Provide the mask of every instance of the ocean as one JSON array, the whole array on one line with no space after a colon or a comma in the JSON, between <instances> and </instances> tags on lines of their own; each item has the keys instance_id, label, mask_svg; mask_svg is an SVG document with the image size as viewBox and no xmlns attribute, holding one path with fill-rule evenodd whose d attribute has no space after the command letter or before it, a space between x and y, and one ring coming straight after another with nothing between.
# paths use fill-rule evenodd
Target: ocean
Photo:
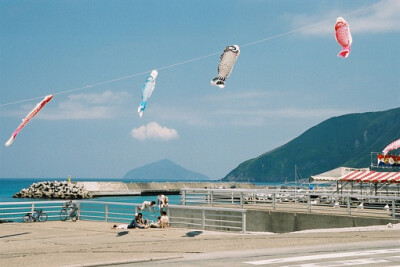
<instances>
[{"instance_id":1,"label":"ocean","mask_svg":"<svg viewBox=\"0 0 400 267\"><path fill-rule=\"evenodd\" d=\"M49 201L49 199L17 198L12 198L13 195L18 192L24 188L28 188L32 184L37 182L48 181L53 181L57 179L47 179L33 178L0 178L0 202L13 202L36 201ZM157 196L119 196L115 197L111 196L109 197L97 197L89 200L100 201L113 202L136 203L141 203L146 200L152 200L157 201ZM120 179L88 179L76 178L71 181L100 181L123 182L127 182L126 180ZM180 204L181 199L181 195L169 195L168 197L170 204ZM65 181L68 179L58 180L59 181Z\"/></svg>"},{"instance_id":2,"label":"ocean","mask_svg":"<svg viewBox=\"0 0 400 267\"><path fill-rule=\"evenodd\" d=\"M13 202L36 201L42 201L44 200L49 201L49 199L34 199L12 198L13 195L18 192L24 188L28 188L32 184L36 182L47 181L53 181L58 179L44 178L0 178L0 202ZM157 196L111 196L109 197L97 197L90 200L96 201L117 202L134 203L141 203L146 200L152 200L157 201ZM72 181L100 181L123 182L129 182L131 181L120 179L112 179L100 178L96 179L80 178L73 178ZM181 195L170 195L168 196L170 204L181 204ZM272 186L283 185L280 183L254 183L257 185L268 185ZM65 181L68 179L57 180L60 181ZM155 182L163 182L161 181L152 181Z\"/></svg>"},{"instance_id":3,"label":"ocean","mask_svg":"<svg viewBox=\"0 0 400 267\"><path fill-rule=\"evenodd\" d=\"M4 219L14 221L21 221L24 214L29 212L31 207L26 204L9 206L8 203L14 202L49 201L53 201L48 199L20 198L12 198L12 196L23 188L27 188L33 183L45 181L53 181L58 179L18 178L0 178L0 203L3 203L0 209L0 213L7 214L6 216L0 216ZM147 201L157 201L157 195L152 196L119 196L97 197L90 199L90 201L117 202L135 204L139 204L146 200ZM49 207L43 206L46 207L46 211L49 215L49 220L59 220L60 207ZM74 182L81 181L101 181L124 182L129 182L131 181L120 179L83 179L76 178L71 180ZM181 195L168 195L169 203L175 205L181 205ZM156 215L147 211L143 211L143 215L150 220L156 221ZM275 186L279 184L276 183L262 183L264 184L256 183L259 185L271 185ZM94 218L94 220L104 220L101 214L99 218ZM121 218L126 215L113 215ZM129 216L124 219L130 221L131 217ZM85 213L81 213L81 216L85 217ZM61 179L60 181L65 181L68 179ZM37 207L42 207L39 203ZM153 181L157 183L162 181ZM57 202L61 200L53 200ZM105 205L100 203L99 203L99 205ZM219 182L218 180L213 182Z\"/></svg>"}]
</instances>

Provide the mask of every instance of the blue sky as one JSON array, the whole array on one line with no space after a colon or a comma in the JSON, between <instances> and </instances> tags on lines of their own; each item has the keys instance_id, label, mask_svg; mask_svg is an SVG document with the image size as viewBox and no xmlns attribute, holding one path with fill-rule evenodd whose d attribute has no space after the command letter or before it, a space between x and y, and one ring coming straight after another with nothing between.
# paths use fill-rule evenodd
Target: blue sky
<instances>
[{"instance_id":1,"label":"blue sky","mask_svg":"<svg viewBox=\"0 0 400 267\"><path fill-rule=\"evenodd\" d=\"M386 110L400 106L400 1L265 0L217 1L206 0L196 1L15 1L1 0L0 5L0 138L4 144L28 112L47 94L56 95L18 135L10 147L0 146L0 177L62 178L68 176L86 178L120 178L131 169L162 159L167 158L186 168L203 173L212 178L221 178L242 162L285 144L311 127L331 117L349 113ZM219 57L226 45L241 45L241 53L224 89L210 86L209 81L216 76ZM347 59L337 58L340 47L335 41L333 28L337 16L342 16L348 21L353 37L352 51ZM141 119L136 112L141 100L141 87L152 69L159 69L155 90Z\"/></svg>"}]
</instances>

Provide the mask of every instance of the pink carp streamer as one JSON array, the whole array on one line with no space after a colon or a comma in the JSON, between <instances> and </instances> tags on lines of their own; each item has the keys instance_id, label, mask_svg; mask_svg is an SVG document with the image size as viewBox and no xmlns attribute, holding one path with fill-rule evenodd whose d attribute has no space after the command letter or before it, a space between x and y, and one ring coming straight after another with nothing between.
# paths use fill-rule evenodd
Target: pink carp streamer
<instances>
[{"instance_id":1,"label":"pink carp streamer","mask_svg":"<svg viewBox=\"0 0 400 267\"><path fill-rule=\"evenodd\" d=\"M342 47L342 49L338 55L340 57L346 58L349 55L351 47L352 41L352 37L351 35L349 26L347 22L342 17L338 17L336 21L335 28L335 37L337 41Z\"/></svg>"},{"instance_id":2,"label":"pink carp streamer","mask_svg":"<svg viewBox=\"0 0 400 267\"><path fill-rule=\"evenodd\" d=\"M17 135L25 126L46 104L53 98L53 95L47 95L41 102L37 104L35 108L22 120L22 122L18 127L13 133L10 138L5 144L7 147L11 145L15 139Z\"/></svg>"},{"instance_id":3,"label":"pink carp streamer","mask_svg":"<svg viewBox=\"0 0 400 267\"><path fill-rule=\"evenodd\" d=\"M391 143L382 151L385 156L389 151L394 150L398 148L400 148L400 139L397 140Z\"/></svg>"}]
</instances>

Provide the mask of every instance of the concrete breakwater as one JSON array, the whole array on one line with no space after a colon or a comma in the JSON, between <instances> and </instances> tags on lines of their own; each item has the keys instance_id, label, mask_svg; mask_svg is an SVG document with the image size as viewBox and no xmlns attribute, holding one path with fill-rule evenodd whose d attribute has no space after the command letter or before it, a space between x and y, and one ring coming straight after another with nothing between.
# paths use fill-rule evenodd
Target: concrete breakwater
<instances>
[{"instance_id":1,"label":"concrete breakwater","mask_svg":"<svg viewBox=\"0 0 400 267\"><path fill-rule=\"evenodd\" d=\"M231 188L252 189L257 187L254 184L248 183L236 183L232 182L228 183L208 182L132 182L128 183L120 182L77 182L77 185L82 186L95 196L115 196L138 195L156 195L160 193L167 194L179 194L182 188L226 188L224 189Z\"/></svg>"},{"instance_id":2,"label":"concrete breakwater","mask_svg":"<svg viewBox=\"0 0 400 267\"><path fill-rule=\"evenodd\" d=\"M83 199L104 196L125 196L156 195L160 193L167 194L179 194L182 188L223 188L227 189L229 188L252 189L257 187L253 184L249 183L236 183L232 182L228 183L208 182L132 182L128 183L120 182L75 182L69 183L66 181L59 182L55 181L42 182L34 183L26 189L25 188L13 195L14 198L35 198L58 199Z\"/></svg>"},{"instance_id":3,"label":"concrete breakwater","mask_svg":"<svg viewBox=\"0 0 400 267\"><path fill-rule=\"evenodd\" d=\"M42 182L34 183L27 188L23 188L21 191L14 194L12 198L35 198L58 199L83 199L92 198L93 195L81 185L66 182L66 181L59 182L57 181L46 181Z\"/></svg>"}]
</instances>

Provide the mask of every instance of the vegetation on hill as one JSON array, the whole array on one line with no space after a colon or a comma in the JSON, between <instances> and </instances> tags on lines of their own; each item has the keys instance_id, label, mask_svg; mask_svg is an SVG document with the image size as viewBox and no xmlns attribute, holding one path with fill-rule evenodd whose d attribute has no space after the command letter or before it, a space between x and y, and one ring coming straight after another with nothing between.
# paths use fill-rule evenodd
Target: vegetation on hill
<instances>
[{"instance_id":1,"label":"vegetation on hill","mask_svg":"<svg viewBox=\"0 0 400 267\"><path fill-rule=\"evenodd\" d=\"M356 168L363 167L369 167L371 160L371 152L377 152L381 151L390 143L395 140L400 138L400 107L386 111L351 114L331 118L311 128L296 138L284 145L250 160L245 161L223 178L223 181L278 182L287 180L292 182L295 178L295 164L300 172L302 177L305 178L342 166L352 167Z\"/></svg>"}]
</instances>

